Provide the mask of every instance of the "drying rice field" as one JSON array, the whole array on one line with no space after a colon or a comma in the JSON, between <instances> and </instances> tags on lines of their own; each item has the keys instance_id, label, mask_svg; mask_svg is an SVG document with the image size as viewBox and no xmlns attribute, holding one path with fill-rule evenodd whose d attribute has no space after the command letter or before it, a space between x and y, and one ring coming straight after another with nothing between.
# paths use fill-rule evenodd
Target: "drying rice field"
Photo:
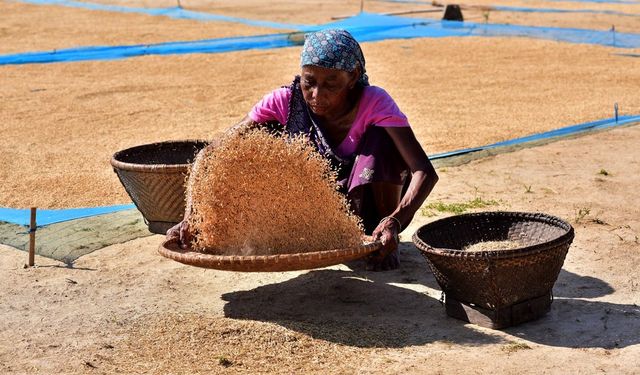
<instances>
[{"instance_id":1,"label":"drying rice field","mask_svg":"<svg viewBox=\"0 0 640 375\"><path fill-rule=\"evenodd\" d=\"M634 273L640 265L640 204L635 198L640 179L640 128L634 125L439 168L440 181L426 205L402 235L401 269L382 273L367 272L360 263L304 272L250 274L197 269L160 258L155 250L164 238L156 235L108 247L82 257L70 267L46 258L36 258L37 268L23 268L26 254L0 244L0 249L0 345L0 373L524 373L635 373L640 352L640 285ZM299 47L209 54L146 56L119 60L0 66L0 207L72 208L130 203L108 161L114 152L135 145L169 140L211 139L242 118L266 92L290 82L299 69ZM421 144L429 154L488 144L580 123L612 117L616 102L621 114L640 115L640 59L617 54L640 51L515 37L451 37L380 41L362 44L371 83L385 88L406 113ZM446 317L436 282L410 239L418 226L452 213L447 207L545 212L569 220L577 233L557 283L551 312L541 320L501 331L485 329ZM279 33L290 31L226 21L210 22L0 0L0 54L56 50L81 46L147 44ZM488 0L467 0L465 18L478 22L574 28L640 33L640 2L610 3L507 0L499 5L626 13L523 13L479 9L498 3ZM359 12L361 1L226 1L183 0L185 9L242 18L293 24L321 24ZM375 13L402 12L432 8L417 2L364 1L364 11ZM167 0L96 0L92 2L129 7L172 7L177 2ZM411 17L437 18L441 13L415 13Z\"/></svg>"}]
</instances>

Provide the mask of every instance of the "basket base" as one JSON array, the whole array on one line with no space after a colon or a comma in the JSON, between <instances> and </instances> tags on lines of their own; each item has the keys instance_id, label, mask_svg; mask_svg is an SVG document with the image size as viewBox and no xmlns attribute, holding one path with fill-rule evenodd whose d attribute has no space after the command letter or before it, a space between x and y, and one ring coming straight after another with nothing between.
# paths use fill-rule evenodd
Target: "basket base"
<instances>
[{"instance_id":1,"label":"basket base","mask_svg":"<svg viewBox=\"0 0 640 375\"><path fill-rule=\"evenodd\" d=\"M550 310L552 299L550 292L542 296L534 298L495 310L488 309L466 303L460 302L450 297L446 297L446 312L449 316L481 326L494 329L500 329L509 327L540 318Z\"/></svg>"},{"instance_id":2,"label":"basket base","mask_svg":"<svg viewBox=\"0 0 640 375\"><path fill-rule=\"evenodd\" d=\"M165 235L168 229L169 229L179 223L177 222L170 222L154 221L150 221L147 223L149 231L155 234L160 234Z\"/></svg>"}]
</instances>

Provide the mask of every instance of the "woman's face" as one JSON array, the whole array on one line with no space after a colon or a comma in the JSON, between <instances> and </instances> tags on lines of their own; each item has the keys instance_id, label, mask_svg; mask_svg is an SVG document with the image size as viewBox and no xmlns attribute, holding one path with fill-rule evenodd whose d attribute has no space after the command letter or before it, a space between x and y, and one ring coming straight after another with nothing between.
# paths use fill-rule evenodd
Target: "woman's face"
<instances>
[{"instance_id":1,"label":"woman's face","mask_svg":"<svg viewBox=\"0 0 640 375\"><path fill-rule=\"evenodd\" d=\"M308 65L302 67L301 78L301 87L304 98L306 102L314 114L322 118L334 118L344 114L352 106L349 102L349 93L354 87L358 79L358 70L351 72Z\"/></svg>"}]
</instances>

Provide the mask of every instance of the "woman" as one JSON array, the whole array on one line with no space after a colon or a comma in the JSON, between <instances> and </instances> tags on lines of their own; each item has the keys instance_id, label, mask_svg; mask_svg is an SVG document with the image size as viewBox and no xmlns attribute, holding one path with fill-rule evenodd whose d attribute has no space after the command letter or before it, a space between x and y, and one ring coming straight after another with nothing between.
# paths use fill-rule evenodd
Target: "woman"
<instances>
[{"instance_id":1,"label":"woman","mask_svg":"<svg viewBox=\"0 0 640 375\"><path fill-rule=\"evenodd\" d=\"M406 117L383 89L370 85L365 70L365 60L358 42L346 30L330 29L307 34L301 56L301 75L296 77L292 84L269 93L230 131L238 132L265 124L283 124L279 129L292 135L305 133L322 155L329 159L338 172L339 188L347 197L353 211L362 218L366 233L381 241L384 247L370 261L371 268L378 270L394 269L400 265L397 250L400 231L407 226L438 180L437 174L411 129ZM167 231L168 238L177 238L185 247L191 238L186 220ZM187 190L187 218L190 211L189 194ZM196 158L193 169L197 169L199 158Z\"/></svg>"}]
</instances>

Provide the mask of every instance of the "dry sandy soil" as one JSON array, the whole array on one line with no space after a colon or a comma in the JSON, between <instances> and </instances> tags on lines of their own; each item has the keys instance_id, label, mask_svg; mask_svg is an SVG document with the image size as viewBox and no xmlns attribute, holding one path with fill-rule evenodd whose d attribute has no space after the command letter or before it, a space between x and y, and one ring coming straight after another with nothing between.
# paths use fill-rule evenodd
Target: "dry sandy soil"
<instances>
[{"instance_id":1,"label":"dry sandy soil","mask_svg":"<svg viewBox=\"0 0 640 375\"><path fill-rule=\"evenodd\" d=\"M481 328L447 317L438 301L441 293L423 259L409 241L417 226L438 218L420 215L402 235L401 269L382 273L368 272L358 263L305 272L247 274L192 268L160 257L155 251L163 237L154 236L112 246L80 258L71 269L45 258L36 258L38 268L22 269L27 255L7 247L0 247L1 316L0 333L0 373L372 373L567 374L590 373L635 374L640 353L640 286L634 271L640 266L638 200L633 198L640 179L639 126L609 131L479 160L461 166L440 168L441 180L430 200L458 204L478 198L494 204L487 209L540 211L564 217L574 225L577 234L554 289L552 311L540 320L500 331Z\"/></svg>"},{"instance_id":2,"label":"dry sandy soil","mask_svg":"<svg viewBox=\"0 0 640 375\"><path fill-rule=\"evenodd\" d=\"M640 355L640 286L634 271L640 266L640 204L635 198L640 179L640 127L633 126L498 155L457 166L439 167L440 180L428 202L467 203L478 198L491 210L541 211L562 217L575 226L576 236L554 290L552 310L543 319L501 331L489 330L446 317L437 284L410 238L418 226L449 214L426 208L402 234L402 268L381 274L367 271L358 263L305 272L250 274L197 269L166 260L155 252L163 237L153 236L111 246L82 257L70 266L46 258L36 257L37 268L23 268L27 254L0 244L0 373L401 373L586 373L637 374ZM206 55L151 56L115 61L0 67L0 181L0 207L66 208L130 202L110 167L109 158L117 150L140 144L173 139L210 138L242 117L265 92L289 82L298 69L299 48ZM619 49L518 38L445 38L363 43L371 82L388 90L409 117L419 140L430 154L479 145L612 116L614 103L619 103L622 114L640 114L640 72L637 59L619 56ZM0 54L86 45L148 43L270 33L274 30L222 23L207 23L0 1ZM186 8L241 17L296 23L325 23L334 15L357 13L361 1L298 2L241 0L231 3L185 0ZM490 12L490 23L507 16L513 23L606 29L613 23L619 31L640 32L640 26L634 17L546 15ZM504 1L501 5L602 9L640 13L640 5L557 2ZM369 1L364 10L380 12L416 9L416 5ZM132 6L174 6L170 0L99 0L104 3ZM496 4L488 0L477 0L466 4Z\"/></svg>"}]
</instances>

